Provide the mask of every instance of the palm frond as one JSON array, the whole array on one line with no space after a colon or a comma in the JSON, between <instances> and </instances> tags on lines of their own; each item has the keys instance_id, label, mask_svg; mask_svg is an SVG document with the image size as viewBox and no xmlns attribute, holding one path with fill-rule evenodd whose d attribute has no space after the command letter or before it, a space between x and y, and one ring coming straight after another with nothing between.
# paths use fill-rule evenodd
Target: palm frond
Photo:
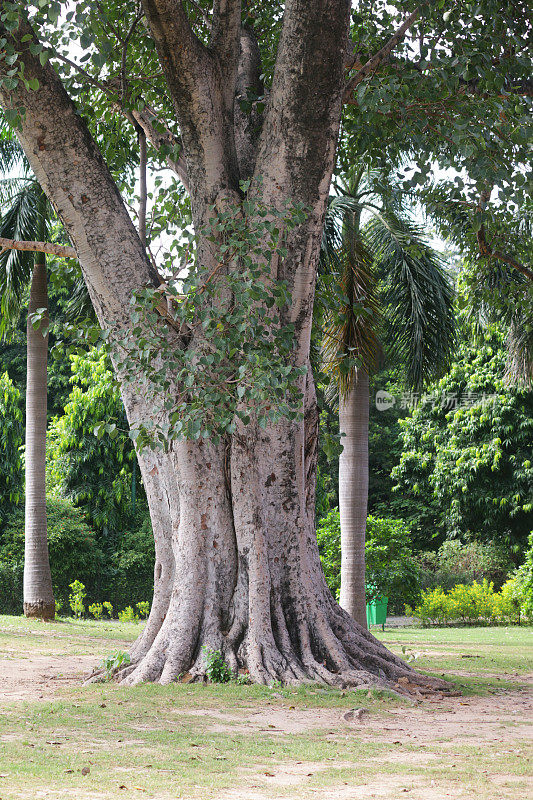
<instances>
[{"instance_id":1,"label":"palm frond","mask_svg":"<svg viewBox=\"0 0 533 800\"><path fill-rule=\"evenodd\" d=\"M24 293L31 276L34 260L34 254L15 250L7 250L0 253L0 338L5 336L17 322ZM11 239L26 240L35 239L40 217L39 207L40 187L36 181L28 182L21 188L15 183L15 190L8 205L0 219L0 236Z\"/></svg>"},{"instance_id":2,"label":"palm frond","mask_svg":"<svg viewBox=\"0 0 533 800\"><path fill-rule=\"evenodd\" d=\"M376 331L378 318L372 257L362 244L359 227L361 205L356 195L331 198L328 208L322 249L319 288L323 305L323 370L332 377L335 390L343 396L350 389L359 367L370 373L375 370L381 353Z\"/></svg>"},{"instance_id":3,"label":"palm frond","mask_svg":"<svg viewBox=\"0 0 533 800\"><path fill-rule=\"evenodd\" d=\"M450 364L455 338L455 325L453 304L454 291L445 273L441 257L427 243L420 228L406 218L397 216L389 208L374 216L364 229L365 240L375 256L378 268L383 276L381 290L383 312L388 329L391 353L405 363L407 383L418 391L429 381L440 376Z\"/></svg>"},{"instance_id":4,"label":"palm frond","mask_svg":"<svg viewBox=\"0 0 533 800\"><path fill-rule=\"evenodd\" d=\"M25 168L25 157L22 149L18 141L12 132L5 124L0 124L0 172L5 173L17 168Z\"/></svg>"}]
</instances>

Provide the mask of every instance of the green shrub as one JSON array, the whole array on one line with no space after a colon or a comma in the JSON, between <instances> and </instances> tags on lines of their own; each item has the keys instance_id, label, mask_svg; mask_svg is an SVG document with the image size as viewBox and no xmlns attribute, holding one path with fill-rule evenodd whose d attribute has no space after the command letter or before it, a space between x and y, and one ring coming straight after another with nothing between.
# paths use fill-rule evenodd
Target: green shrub
<instances>
[{"instance_id":1,"label":"green shrub","mask_svg":"<svg viewBox=\"0 0 533 800\"><path fill-rule=\"evenodd\" d=\"M129 604L134 606L139 602L143 602L152 597L153 591L155 556L155 550L153 534L149 517L147 512L140 528L136 530L126 532L122 535L118 551L112 556L112 569L115 577L106 594L111 598L115 607L122 608Z\"/></svg>"},{"instance_id":2,"label":"green shrub","mask_svg":"<svg viewBox=\"0 0 533 800\"><path fill-rule=\"evenodd\" d=\"M138 622L138 616L136 616L134 610L132 606L128 606L122 611L118 611L118 617L121 622Z\"/></svg>"},{"instance_id":3,"label":"green shrub","mask_svg":"<svg viewBox=\"0 0 533 800\"><path fill-rule=\"evenodd\" d=\"M448 605L445 591L440 586L434 589L423 591L421 596L421 600L414 610L414 615L420 619L424 625L429 623L442 624L448 621ZM413 613L409 607L406 608L407 613Z\"/></svg>"},{"instance_id":4,"label":"green shrub","mask_svg":"<svg viewBox=\"0 0 533 800\"><path fill-rule=\"evenodd\" d=\"M101 666L105 671L105 676L107 680L111 680L115 672L131 663L130 653L118 651L102 660Z\"/></svg>"},{"instance_id":5,"label":"green shrub","mask_svg":"<svg viewBox=\"0 0 533 800\"><path fill-rule=\"evenodd\" d=\"M228 666L224 661L222 653L218 650L214 650L204 645L202 649L207 679L213 683L226 683L230 681L232 676L231 672Z\"/></svg>"},{"instance_id":6,"label":"green shrub","mask_svg":"<svg viewBox=\"0 0 533 800\"><path fill-rule=\"evenodd\" d=\"M327 583L332 594L338 601L340 589L341 559L340 532L340 521L338 509L333 509L325 518L321 519L317 527L317 537L318 547L322 565Z\"/></svg>"},{"instance_id":7,"label":"green shrub","mask_svg":"<svg viewBox=\"0 0 533 800\"><path fill-rule=\"evenodd\" d=\"M406 603L415 603L419 595L418 565L410 549L410 532L401 520L388 519L369 516L367 520L367 532L365 549L367 600L385 594L389 599L389 609L402 612ZM327 582L332 593L338 600L340 588L341 551L340 538L340 521L338 509L334 509L318 524L317 537L320 555Z\"/></svg>"},{"instance_id":8,"label":"green shrub","mask_svg":"<svg viewBox=\"0 0 533 800\"><path fill-rule=\"evenodd\" d=\"M103 613L103 607L101 603L94 603L88 606L88 610L91 615L97 620L102 619Z\"/></svg>"},{"instance_id":9,"label":"green shrub","mask_svg":"<svg viewBox=\"0 0 533 800\"><path fill-rule=\"evenodd\" d=\"M0 560L0 613L19 615L23 613L23 562L5 563Z\"/></svg>"},{"instance_id":10,"label":"green shrub","mask_svg":"<svg viewBox=\"0 0 533 800\"><path fill-rule=\"evenodd\" d=\"M500 592L495 592L493 584L485 579L481 582L474 581L471 585L459 584L447 592L441 587L423 591L419 602L413 611L408 608L408 612L419 618L424 625L439 624L461 621L466 624L488 624L495 621L506 623L520 622L520 618L533 616L527 609L525 598L516 580L508 580Z\"/></svg>"},{"instance_id":11,"label":"green shrub","mask_svg":"<svg viewBox=\"0 0 533 800\"><path fill-rule=\"evenodd\" d=\"M136 607L139 613L139 617L142 619L147 618L150 610L150 601L142 601L137 603L136 602Z\"/></svg>"},{"instance_id":12,"label":"green shrub","mask_svg":"<svg viewBox=\"0 0 533 800\"><path fill-rule=\"evenodd\" d=\"M529 536L528 541L529 547L526 553L526 557L524 562L512 576L516 585L514 591L521 599L521 609L523 614L529 617L533 617L533 530Z\"/></svg>"},{"instance_id":13,"label":"green shrub","mask_svg":"<svg viewBox=\"0 0 533 800\"><path fill-rule=\"evenodd\" d=\"M85 585L76 579L74 582L70 584L69 604L75 617L79 619L83 617L85 612L84 600L86 596Z\"/></svg>"},{"instance_id":14,"label":"green shrub","mask_svg":"<svg viewBox=\"0 0 533 800\"><path fill-rule=\"evenodd\" d=\"M102 604L103 609L107 614L110 620L113 618L113 608L112 604L108 601L104 601Z\"/></svg>"},{"instance_id":15,"label":"green shrub","mask_svg":"<svg viewBox=\"0 0 533 800\"><path fill-rule=\"evenodd\" d=\"M0 374L0 525L8 513L22 501L23 471L20 449L23 443L24 429L24 422L22 413L20 392L13 384L7 372Z\"/></svg>"}]
</instances>

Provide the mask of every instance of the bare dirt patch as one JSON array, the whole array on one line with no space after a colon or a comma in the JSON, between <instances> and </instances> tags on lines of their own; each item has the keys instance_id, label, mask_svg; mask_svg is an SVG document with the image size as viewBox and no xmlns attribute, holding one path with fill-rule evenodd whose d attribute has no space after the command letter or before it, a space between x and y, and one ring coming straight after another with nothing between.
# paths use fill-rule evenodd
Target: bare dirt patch
<instances>
[{"instance_id":1,"label":"bare dirt patch","mask_svg":"<svg viewBox=\"0 0 533 800\"><path fill-rule=\"evenodd\" d=\"M0 703L23 700L30 700L49 699L54 696L59 686L79 684L85 674L89 674L95 662L94 656L40 656L31 654L31 657L23 658L0 657Z\"/></svg>"}]
</instances>

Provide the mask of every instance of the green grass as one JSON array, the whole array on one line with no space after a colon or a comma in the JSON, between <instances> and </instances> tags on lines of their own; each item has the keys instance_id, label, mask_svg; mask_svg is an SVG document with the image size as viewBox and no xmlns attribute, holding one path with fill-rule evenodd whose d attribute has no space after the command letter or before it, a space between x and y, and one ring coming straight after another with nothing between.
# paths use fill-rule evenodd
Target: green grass
<instances>
[{"instance_id":1,"label":"green grass","mask_svg":"<svg viewBox=\"0 0 533 800\"><path fill-rule=\"evenodd\" d=\"M419 669L452 677L454 671L469 673L456 677L474 697L414 707L380 692L343 692L314 686L291 688L227 685L145 685L132 689L111 683L86 686L75 684L57 688L52 698L3 704L0 713L0 799L5 800L42 796L60 800L114 800L121 797L209 799L287 797L291 798L336 797L347 787L363 786L367 797L375 784L377 796L396 800L406 789L415 798L433 797L431 786L437 786L441 796L460 789L465 796L488 800L495 797L519 800L526 795L526 744L521 734L524 721L521 713L501 720L492 739L482 745L446 733L432 736L433 726L447 715L452 704L486 703L483 694L519 688L532 665L533 637L530 628L408 629L380 631L377 635L401 656L403 647L422 653L413 664ZM141 625L80 621L45 624L12 617L0 617L0 656L30 659L39 653L63 658L81 653L99 657L123 648L141 631ZM368 707L367 723L350 726L343 721L343 712L356 706ZM512 743L501 743L499 729L514 737ZM291 733L286 726L288 718L299 724ZM482 658L461 658L473 654Z\"/></svg>"},{"instance_id":2,"label":"green grass","mask_svg":"<svg viewBox=\"0 0 533 800\"><path fill-rule=\"evenodd\" d=\"M501 627L419 628L388 629L384 632L374 630L375 635L401 657L416 656L411 665L418 670L453 680L459 688L470 693L484 693L505 688L520 687L524 685L524 676L533 673L533 628L529 626Z\"/></svg>"}]
</instances>

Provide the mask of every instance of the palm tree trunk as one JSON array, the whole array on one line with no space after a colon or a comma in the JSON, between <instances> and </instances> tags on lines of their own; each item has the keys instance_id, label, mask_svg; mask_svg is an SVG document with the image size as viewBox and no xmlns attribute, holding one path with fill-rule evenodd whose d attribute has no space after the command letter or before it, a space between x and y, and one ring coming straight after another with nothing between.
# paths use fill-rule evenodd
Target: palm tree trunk
<instances>
[{"instance_id":1,"label":"palm tree trunk","mask_svg":"<svg viewBox=\"0 0 533 800\"><path fill-rule=\"evenodd\" d=\"M26 406L26 456L25 523L24 604L24 615L52 620L55 616L55 603L53 593L47 539L45 471L47 407L48 304L46 257L44 253L36 253L29 297L27 329L27 383ZM39 223L44 230L46 199L44 193L41 202ZM32 325L32 315L39 309L46 309L37 328Z\"/></svg>"},{"instance_id":2,"label":"palm tree trunk","mask_svg":"<svg viewBox=\"0 0 533 800\"><path fill-rule=\"evenodd\" d=\"M340 605L363 627L367 628L365 590L365 541L368 495L368 436L369 414L369 378L365 371L359 368L355 381L345 395L341 395L339 401L339 422L343 448L339 461L339 499L341 534L341 574Z\"/></svg>"}]
</instances>

